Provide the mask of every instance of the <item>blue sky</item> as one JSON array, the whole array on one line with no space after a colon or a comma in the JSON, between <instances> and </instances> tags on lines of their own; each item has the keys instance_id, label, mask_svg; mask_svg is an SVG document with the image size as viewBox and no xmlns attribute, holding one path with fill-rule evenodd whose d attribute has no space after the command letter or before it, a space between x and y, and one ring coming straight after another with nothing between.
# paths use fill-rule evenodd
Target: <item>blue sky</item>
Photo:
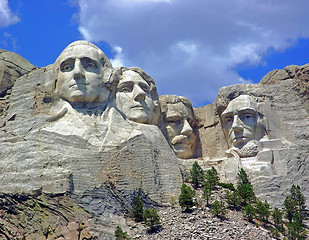
<instances>
[{"instance_id":1,"label":"blue sky","mask_svg":"<svg viewBox=\"0 0 309 240\"><path fill-rule=\"evenodd\" d=\"M68 1L42 0L27 1L23 0L0 0L0 48L15 52L36 66L43 67L53 63L64 48L73 41L83 39L93 42L101 48L111 60L114 66L139 66L153 77L157 85L159 94L174 94L188 97L196 107L208 104L214 101L220 87L240 83L256 83L272 69L281 69L291 64L302 65L309 63L309 14L309 1L305 0L249 0L222 0L218 1L208 0L72 0Z\"/></svg>"}]
</instances>

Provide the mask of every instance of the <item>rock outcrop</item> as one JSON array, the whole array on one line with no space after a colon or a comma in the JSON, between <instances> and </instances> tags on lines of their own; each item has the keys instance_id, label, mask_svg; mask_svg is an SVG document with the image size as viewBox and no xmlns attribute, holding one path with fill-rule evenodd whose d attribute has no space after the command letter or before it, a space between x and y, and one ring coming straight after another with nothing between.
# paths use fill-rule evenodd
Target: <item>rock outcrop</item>
<instances>
[{"instance_id":1,"label":"rock outcrop","mask_svg":"<svg viewBox=\"0 0 309 240\"><path fill-rule=\"evenodd\" d=\"M25 195L28 208L31 194L39 192L38 200L48 197L52 205L57 201L53 197L64 197L69 204L79 204L80 209L67 209L73 223L65 213L60 212L65 226L74 229L67 234L76 234L77 219L82 219L86 225L84 233L90 240L94 235L100 239L112 239L114 230L117 225L127 228L126 218L131 210L133 200L138 194L147 206L168 206L171 198L178 198L182 181L189 178L191 166L196 160L205 170L213 166L218 170L222 181L233 183L240 168L244 168L248 173L258 196L268 201L274 206L281 206L291 184L298 184L309 200L308 174L309 104L309 65L299 66L293 65L281 70L275 70L266 75L259 84L226 86L220 89L216 101L209 105L193 109L189 99L177 96L158 96L154 80L139 68L113 68L108 58L97 46L85 41L78 41L69 45L52 65L38 69L16 54L4 51L0 51L0 189L5 199L12 199L13 204L24 204L15 196ZM10 223L10 229L16 228L14 223ZM75 212L81 210L81 216Z\"/></svg>"}]
</instances>

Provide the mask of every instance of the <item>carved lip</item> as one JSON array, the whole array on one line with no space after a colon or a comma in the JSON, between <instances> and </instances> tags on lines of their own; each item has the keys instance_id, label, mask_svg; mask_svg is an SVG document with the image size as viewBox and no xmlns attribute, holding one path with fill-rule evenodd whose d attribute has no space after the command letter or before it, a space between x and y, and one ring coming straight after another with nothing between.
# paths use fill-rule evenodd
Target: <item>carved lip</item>
<instances>
[{"instance_id":1,"label":"carved lip","mask_svg":"<svg viewBox=\"0 0 309 240\"><path fill-rule=\"evenodd\" d=\"M78 86L83 85L85 86L90 85L84 82L75 82L71 84L70 83L69 88L70 88L74 86Z\"/></svg>"},{"instance_id":2,"label":"carved lip","mask_svg":"<svg viewBox=\"0 0 309 240\"><path fill-rule=\"evenodd\" d=\"M144 107L141 105L137 105L130 107L134 109L139 109L144 110Z\"/></svg>"}]
</instances>

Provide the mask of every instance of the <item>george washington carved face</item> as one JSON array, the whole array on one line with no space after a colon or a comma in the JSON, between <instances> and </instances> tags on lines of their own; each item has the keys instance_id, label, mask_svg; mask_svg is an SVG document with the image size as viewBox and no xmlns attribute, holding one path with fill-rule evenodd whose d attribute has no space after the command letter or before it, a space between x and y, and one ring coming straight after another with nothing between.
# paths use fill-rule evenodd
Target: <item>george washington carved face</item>
<instances>
[{"instance_id":1,"label":"george washington carved face","mask_svg":"<svg viewBox=\"0 0 309 240\"><path fill-rule=\"evenodd\" d=\"M61 54L58 58L55 64L58 71L56 78L57 79L56 86L56 90L60 97L70 102L97 103L106 102L110 94L110 89L103 80L104 72L104 62L106 61L106 57L102 51L94 45L85 41L78 41L69 45Z\"/></svg>"}]
</instances>

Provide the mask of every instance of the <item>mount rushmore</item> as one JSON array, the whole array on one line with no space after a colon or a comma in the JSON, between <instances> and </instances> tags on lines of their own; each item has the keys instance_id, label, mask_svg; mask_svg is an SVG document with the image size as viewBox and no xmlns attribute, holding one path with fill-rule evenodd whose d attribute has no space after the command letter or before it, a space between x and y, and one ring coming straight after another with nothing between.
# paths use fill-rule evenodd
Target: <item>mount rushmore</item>
<instances>
[{"instance_id":1,"label":"mount rushmore","mask_svg":"<svg viewBox=\"0 0 309 240\"><path fill-rule=\"evenodd\" d=\"M76 41L67 46L53 64L38 69L19 55L0 49L0 191L6 193L32 193L38 191L52 195L65 194L95 216L98 222L113 229L117 225L124 223L123 213L124 209L129 209L135 196L139 193L147 204L164 206L169 205L171 197L178 198L183 181L188 177L192 165L196 160L205 171L213 166L218 170L221 181L235 183L237 172L242 168L248 172L257 196L275 206L281 206L285 195L292 184L299 184L308 201L309 150L309 117L309 65L300 66L292 65L280 70L275 70L269 73L257 84L240 84L221 88L214 103L198 108L193 108L190 100L182 96L170 95L159 96L153 78L138 67L120 67L114 68L102 50L90 42Z\"/></svg>"}]
</instances>

